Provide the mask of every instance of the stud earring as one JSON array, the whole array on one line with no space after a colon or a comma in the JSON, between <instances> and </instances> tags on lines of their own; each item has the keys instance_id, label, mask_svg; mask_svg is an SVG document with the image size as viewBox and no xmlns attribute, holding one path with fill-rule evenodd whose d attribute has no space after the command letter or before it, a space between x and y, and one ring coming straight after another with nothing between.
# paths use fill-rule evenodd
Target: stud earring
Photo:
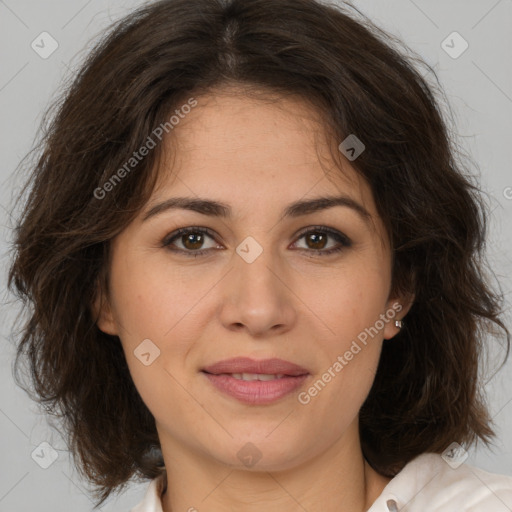
<instances>
[{"instance_id":1,"label":"stud earring","mask_svg":"<svg viewBox=\"0 0 512 512\"><path fill-rule=\"evenodd\" d=\"M400 329L402 329L404 327L405 323L403 320L396 320L395 322L395 326L399 328Z\"/></svg>"}]
</instances>

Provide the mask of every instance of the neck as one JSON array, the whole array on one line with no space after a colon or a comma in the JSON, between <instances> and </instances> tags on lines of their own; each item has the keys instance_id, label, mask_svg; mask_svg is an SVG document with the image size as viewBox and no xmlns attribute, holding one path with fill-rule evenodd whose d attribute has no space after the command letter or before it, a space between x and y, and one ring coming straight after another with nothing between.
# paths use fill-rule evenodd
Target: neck
<instances>
[{"instance_id":1,"label":"neck","mask_svg":"<svg viewBox=\"0 0 512 512\"><path fill-rule=\"evenodd\" d=\"M287 468L276 470L264 469L263 460L252 468L235 468L196 451L188 449L181 444L161 436L162 448L166 465L167 488L162 497L162 507L164 512L207 510L214 512L227 512L235 509L244 512L290 512L323 510L321 512L366 512L390 480L374 471L364 458L360 446L357 429L352 428L329 449L314 457L306 458L299 464L288 464ZM260 470L254 470L260 465Z\"/></svg>"}]
</instances>

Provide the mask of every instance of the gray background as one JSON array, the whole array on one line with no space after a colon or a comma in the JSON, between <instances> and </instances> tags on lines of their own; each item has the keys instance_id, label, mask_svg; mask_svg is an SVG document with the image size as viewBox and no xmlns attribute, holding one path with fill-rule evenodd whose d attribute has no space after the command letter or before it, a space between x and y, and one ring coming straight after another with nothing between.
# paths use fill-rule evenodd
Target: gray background
<instances>
[{"instance_id":1,"label":"gray background","mask_svg":"<svg viewBox=\"0 0 512 512\"><path fill-rule=\"evenodd\" d=\"M488 193L493 212L490 228L489 258L507 298L507 308L510 313L512 231L510 224L512 209L512 178L510 162L512 98L512 0L459 0L455 1L397 0L387 1L367 0L354 3L379 25L400 37L436 69L456 116L456 128L461 143L481 169L481 184ZM0 0L0 131L0 176L1 274L3 291L8 260L9 212L13 206L12 196L21 183L12 173L31 147L44 111L62 87L64 78L71 76L90 46L91 40L101 34L102 29L143 2L137 1L62 0L40 1ZM75 512L92 510L92 503L85 493L87 485L72 467L62 439L13 381L11 370L14 351L9 339L11 326L16 308L11 297L3 293L1 316L0 385L0 511L68 511L71 505ZM499 437L492 451L479 447L470 451L468 462L489 471L512 475L512 358L506 366L487 383L486 390ZM147 484L132 484L128 491L117 499L110 499L100 510L107 511L126 511L141 500ZM44 30L58 41L59 47L48 59L42 59L31 47L31 43ZM31 453L45 440L58 452L58 459L47 469L40 468L31 457ZM469 43L469 48L457 58L450 57L440 45L455 30ZM503 353L494 342L491 353L498 357ZM456 40L452 44L454 52L462 47Z\"/></svg>"}]
</instances>

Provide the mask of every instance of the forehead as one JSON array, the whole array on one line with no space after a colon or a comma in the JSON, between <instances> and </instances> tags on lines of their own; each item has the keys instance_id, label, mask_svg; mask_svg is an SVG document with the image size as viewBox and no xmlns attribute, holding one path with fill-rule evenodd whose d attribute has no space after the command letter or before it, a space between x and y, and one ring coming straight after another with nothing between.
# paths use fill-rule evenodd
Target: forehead
<instances>
[{"instance_id":1,"label":"forehead","mask_svg":"<svg viewBox=\"0 0 512 512\"><path fill-rule=\"evenodd\" d=\"M178 191L194 195L226 199L233 203L238 200L243 208L249 201L265 198L273 202L286 203L310 195L344 193L363 203L370 213L375 213L371 190L366 182L352 167L349 162L337 149L337 143L328 133L322 111L300 97L286 97L266 92L258 95L248 95L239 88L224 88L196 98L198 105L185 115L164 140L163 158L158 173L158 182L152 197L161 198Z\"/></svg>"}]
</instances>

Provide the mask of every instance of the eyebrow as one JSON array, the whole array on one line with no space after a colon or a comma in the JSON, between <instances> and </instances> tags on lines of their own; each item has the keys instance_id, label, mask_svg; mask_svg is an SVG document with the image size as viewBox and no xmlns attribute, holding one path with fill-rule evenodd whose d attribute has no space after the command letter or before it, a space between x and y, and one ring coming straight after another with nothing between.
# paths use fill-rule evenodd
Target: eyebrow
<instances>
[{"instance_id":1,"label":"eyebrow","mask_svg":"<svg viewBox=\"0 0 512 512\"><path fill-rule=\"evenodd\" d=\"M174 197L166 200L151 207L143 216L143 221L167 211L175 209L181 209L193 211L201 214L213 217L232 218L232 210L229 205L213 200L199 198L181 197ZM347 196L342 195L340 196L329 196L297 201L287 206L284 210L280 220L288 217L294 218L335 207L340 206L351 208L366 222L370 221L371 215L363 206L353 199Z\"/></svg>"}]
</instances>

